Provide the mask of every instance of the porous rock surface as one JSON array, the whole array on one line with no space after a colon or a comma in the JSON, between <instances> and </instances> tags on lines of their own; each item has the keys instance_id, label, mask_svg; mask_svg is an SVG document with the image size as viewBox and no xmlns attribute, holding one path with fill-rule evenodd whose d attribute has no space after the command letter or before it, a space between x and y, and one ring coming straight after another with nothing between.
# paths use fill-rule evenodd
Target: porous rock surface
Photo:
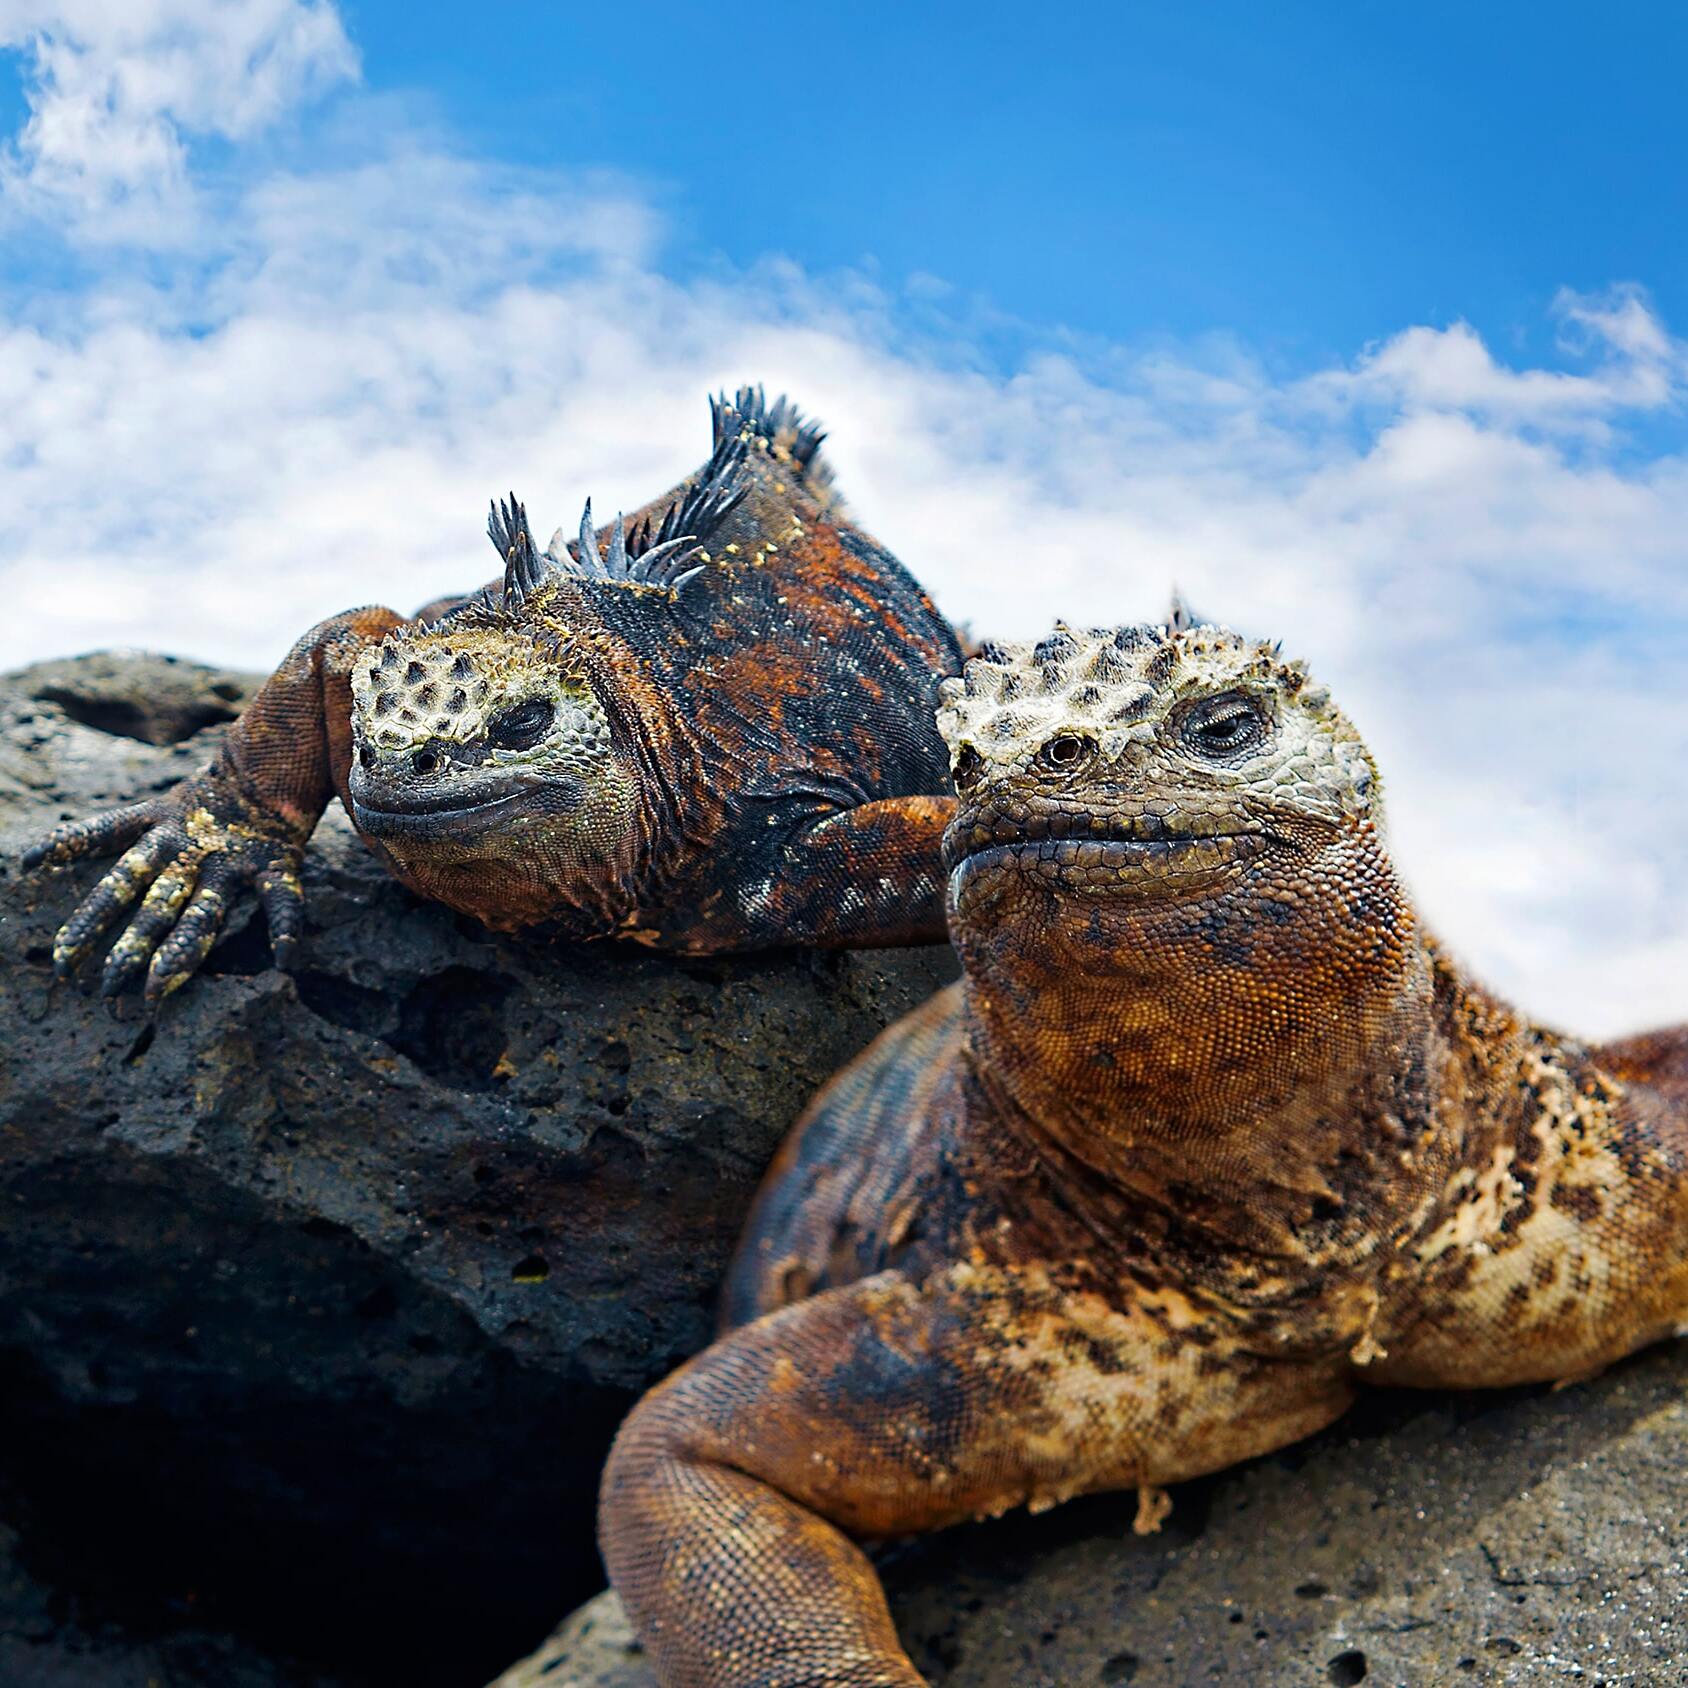
<instances>
[{"instance_id":1,"label":"porous rock surface","mask_svg":"<svg viewBox=\"0 0 1688 1688\"><path fill-rule=\"evenodd\" d=\"M165 789L206 760L255 678L123 652L48 664L0 680L0 1515L19 1527L17 1589L68 1588L170 1630L239 1634L330 1667L338 1684L481 1682L599 1583L590 1503L607 1437L635 1395L708 1338L717 1283L759 1172L810 1092L881 1027L953 974L945 950L677 961L624 945L562 946L501 938L406 893L366 855L335 806L307 854L308 937L295 979L271 970L262 918L243 909L197 979L166 1003L158 1022L51 979L51 936L100 865L20 876L20 848L59 820ZM144 1645L125 1666L96 1614L63 1645L43 1631L20 1683L84 1680L54 1669L103 1634L100 1685L201 1680ZM206 1682L330 1682L227 1650L208 1640ZM32 1595L0 1603L0 1664Z\"/></svg>"},{"instance_id":2,"label":"porous rock surface","mask_svg":"<svg viewBox=\"0 0 1688 1688\"><path fill-rule=\"evenodd\" d=\"M1431 1396L1391 1393L1369 1398L1345 1421L1299 1447L1173 1491L1174 1511L1157 1537L1133 1536L1134 1496L1092 1497L1035 1518L1018 1515L894 1548L883 1568L900 1629L917 1665L944 1688L1202 1688L1211 1683L1266 1688L1445 1688L1569 1684L1590 1688L1673 1688L1688 1675L1688 1347L1680 1344L1633 1358L1599 1380L1565 1390ZM496 1688L654 1688L613 1595L602 1595L576 1613L538 1652L500 1678Z\"/></svg>"}]
</instances>

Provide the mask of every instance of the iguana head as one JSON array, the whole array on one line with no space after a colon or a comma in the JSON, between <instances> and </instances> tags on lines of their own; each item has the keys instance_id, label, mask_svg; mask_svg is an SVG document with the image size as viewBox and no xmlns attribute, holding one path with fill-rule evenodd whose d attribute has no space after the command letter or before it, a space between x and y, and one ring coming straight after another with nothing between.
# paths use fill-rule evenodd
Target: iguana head
<instances>
[{"instance_id":1,"label":"iguana head","mask_svg":"<svg viewBox=\"0 0 1688 1688\"><path fill-rule=\"evenodd\" d=\"M606 702L580 619L580 578L615 578L633 586L672 591L671 569L686 555L686 540L652 540L630 553L619 519L606 554L600 551L587 505L576 558L554 540L552 551L539 552L528 537L525 511L513 500L494 511L491 533L507 559L503 596L484 598L432 625L405 627L361 653L352 672L353 763L349 782L354 822L389 856L403 877L429 895L499 925L525 924L589 904L613 924L615 887L628 868L640 791L638 755L618 712Z\"/></svg>"},{"instance_id":2,"label":"iguana head","mask_svg":"<svg viewBox=\"0 0 1688 1688\"><path fill-rule=\"evenodd\" d=\"M1071 1043L1073 1056L1120 1076L1129 1068L1161 1084L1210 1058L1242 1061L1253 1043L1303 1034L1316 1041L1338 1003L1364 998L1393 965L1408 915L1383 847L1380 781L1359 735L1303 666L1265 645L1210 626L1085 631L1061 625L1036 645L988 646L941 690L940 728L950 749L959 807L944 840L952 931L970 978L1005 1017Z\"/></svg>"},{"instance_id":3,"label":"iguana head","mask_svg":"<svg viewBox=\"0 0 1688 1688\"><path fill-rule=\"evenodd\" d=\"M1382 1190L1416 1190L1403 1174L1426 1122L1432 975L1415 913L1384 848L1379 777L1355 729L1301 664L1217 627L1193 625L1089 632L1061 626L1035 646L988 648L942 690L941 728L950 748L959 804L945 840L951 930L963 962L968 1054L979 1078L1065 1153L1204 1234L1250 1265L1224 1294L1287 1294L1286 1263L1338 1248L1364 1260L1380 1239Z\"/></svg>"}]
</instances>

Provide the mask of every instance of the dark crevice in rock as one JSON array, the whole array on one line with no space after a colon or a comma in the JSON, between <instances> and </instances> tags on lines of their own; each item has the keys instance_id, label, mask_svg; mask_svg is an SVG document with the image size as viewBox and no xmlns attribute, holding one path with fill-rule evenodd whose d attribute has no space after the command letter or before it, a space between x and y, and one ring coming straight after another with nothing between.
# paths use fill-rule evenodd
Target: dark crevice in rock
<instances>
[{"instance_id":1,"label":"dark crevice in rock","mask_svg":"<svg viewBox=\"0 0 1688 1688\"><path fill-rule=\"evenodd\" d=\"M305 1660L352 1688L377 1688L394 1681L439 1688L479 1683L554 1618L563 1590L592 1588L599 1571L582 1535L559 1528L579 1487L595 1479L594 1447L608 1437L624 1405L595 1391L570 1402L583 1440L569 1448L540 1408L511 1394L509 1370L494 1364L458 1411L398 1416L375 1396L306 1408L300 1401L234 1399L184 1443L167 1412L150 1405L91 1407L62 1398L16 1353L0 1353L0 1434L26 1437L32 1455L26 1484L30 1570L74 1599L93 1622L140 1638L163 1639L187 1624L212 1633L240 1634L263 1653ZM481 1486L489 1509L483 1531L464 1538L433 1508L406 1496L406 1476L421 1479L420 1496L434 1489L428 1466L448 1461ZM529 1464L525 1494L493 1493L494 1470L470 1452L490 1436L515 1443ZM277 1500L327 1496L355 1528L303 1514L282 1522L274 1516ZM263 1468L253 1467L246 1451L255 1444L275 1449ZM227 1677L213 1673L179 1681L221 1688ZM354 1311L366 1328L385 1319L363 1313L368 1297Z\"/></svg>"},{"instance_id":2,"label":"dark crevice in rock","mask_svg":"<svg viewBox=\"0 0 1688 1688\"><path fill-rule=\"evenodd\" d=\"M518 988L513 980L482 970L456 965L423 979L400 996L326 971L307 968L294 976L300 1003L318 1017L355 1034L379 1040L410 1059L421 1070L450 1089L480 1094L498 1089L507 1075L498 1071L508 1044L503 1007Z\"/></svg>"},{"instance_id":3,"label":"dark crevice in rock","mask_svg":"<svg viewBox=\"0 0 1688 1688\"><path fill-rule=\"evenodd\" d=\"M394 1004L389 995L327 972L312 969L295 973L294 981L300 1002L312 1013L334 1025L364 1036L382 1038L389 1031L395 1015Z\"/></svg>"},{"instance_id":4,"label":"dark crevice in rock","mask_svg":"<svg viewBox=\"0 0 1688 1688\"><path fill-rule=\"evenodd\" d=\"M47 686L33 694L39 701L55 704L75 723L106 733L156 743L174 743L186 740L207 727L231 721L239 714L239 706L232 702L209 699L177 710L161 730L157 717L136 700L121 697L81 695L61 687Z\"/></svg>"},{"instance_id":5,"label":"dark crevice in rock","mask_svg":"<svg viewBox=\"0 0 1688 1688\"><path fill-rule=\"evenodd\" d=\"M399 1011L398 1025L389 1041L429 1075L454 1089L483 1092L497 1088L501 1078L497 1070L506 1048L504 1009L515 989L514 981L489 972L458 966L420 981L405 997Z\"/></svg>"},{"instance_id":6,"label":"dark crevice in rock","mask_svg":"<svg viewBox=\"0 0 1688 1688\"><path fill-rule=\"evenodd\" d=\"M211 950L201 968L202 976L218 977L223 976L253 977L271 970L274 964L266 921L254 912L249 912L246 918L241 919L238 912L222 937Z\"/></svg>"}]
</instances>

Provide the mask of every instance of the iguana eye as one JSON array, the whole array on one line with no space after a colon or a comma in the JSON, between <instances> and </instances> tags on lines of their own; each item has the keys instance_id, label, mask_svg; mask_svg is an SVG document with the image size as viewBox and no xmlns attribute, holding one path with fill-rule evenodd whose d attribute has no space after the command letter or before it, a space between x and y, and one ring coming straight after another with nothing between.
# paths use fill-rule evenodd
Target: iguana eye
<instances>
[{"instance_id":1,"label":"iguana eye","mask_svg":"<svg viewBox=\"0 0 1688 1688\"><path fill-rule=\"evenodd\" d=\"M1185 718L1182 729L1185 742L1199 754L1212 759L1230 758L1253 748L1264 739L1268 724L1264 710L1257 700L1243 693L1232 692L1205 700L1192 709Z\"/></svg>"},{"instance_id":2,"label":"iguana eye","mask_svg":"<svg viewBox=\"0 0 1688 1688\"><path fill-rule=\"evenodd\" d=\"M531 748L545 735L554 720L554 706L544 699L531 699L498 714L490 723L487 734L488 741L497 748L515 750Z\"/></svg>"},{"instance_id":3,"label":"iguana eye","mask_svg":"<svg viewBox=\"0 0 1688 1688\"><path fill-rule=\"evenodd\" d=\"M970 784L978 778L983 766L983 758L972 744L964 744L957 754L953 765L952 776L955 784L959 787Z\"/></svg>"},{"instance_id":4,"label":"iguana eye","mask_svg":"<svg viewBox=\"0 0 1688 1688\"><path fill-rule=\"evenodd\" d=\"M1040 758L1049 766L1061 772L1070 772L1086 761L1095 748L1094 741L1078 734L1065 733L1056 736L1045 745L1040 753Z\"/></svg>"}]
</instances>

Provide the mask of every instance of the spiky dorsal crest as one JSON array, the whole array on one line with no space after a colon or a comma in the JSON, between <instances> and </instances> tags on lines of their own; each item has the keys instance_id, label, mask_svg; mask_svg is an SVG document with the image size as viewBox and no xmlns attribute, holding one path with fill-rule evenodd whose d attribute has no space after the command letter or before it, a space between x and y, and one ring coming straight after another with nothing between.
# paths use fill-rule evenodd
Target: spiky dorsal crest
<instances>
[{"instance_id":1,"label":"spiky dorsal crest","mask_svg":"<svg viewBox=\"0 0 1688 1688\"><path fill-rule=\"evenodd\" d=\"M830 496L831 474L818 455L826 434L783 395L769 403L761 385L744 385L729 399L724 393L710 398L714 447L708 462L657 522L647 515L629 534L619 513L602 549L587 501L573 553L559 531L544 551L534 545L525 508L514 494L492 504L487 531L505 564L502 603L485 593L476 602L476 613L519 616L549 576L653 586L676 593L704 571L707 562L691 563L751 489L746 467L752 450L772 453L791 464L798 478L816 495Z\"/></svg>"},{"instance_id":2,"label":"spiky dorsal crest","mask_svg":"<svg viewBox=\"0 0 1688 1688\"><path fill-rule=\"evenodd\" d=\"M654 528L650 517L643 518L626 542L629 555L637 560L685 535L694 536L700 545L708 544L720 525L744 499L751 485L745 471L749 441L741 431L731 431L723 437L718 430L710 459L679 499L670 505ZM676 587L702 570L696 567L671 583Z\"/></svg>"},{"instance_id":3,"label":"spiky dorsal crest","mask_svg":"<svg viewBox=\"0 0 1688 1688\"><path fill-rule=\"evenodd\" d=\"M683 567L697 552L700 543L692 532L650 537L643 522L631 546L628 540L622 516L618 512L606 551L600 552L589 499L583 512L577 544L576 571L584 577L649 585L675 590L702 569ZM665 517L664 530L670 525Z\"/></svg>"},{"instance_id":4,"label":"spiky dorsal crest","mask_svg":"<svg viewBox=\"0 0 1688 1688\"><path fill-rule=\"evenodd\" d=\"M1170 632L1182 632L1204 624L1203 619L1192 609L1179 588L1175 585L1172 591L1170 603L1165 622L1166 630Z\"/></svg>"},{"instance_id":5,"label":"spiky dorsal crest","mask_svg":"<svg viewBox=\"0 0 1688 1688\"><path fill-rule=\"evenodd\" d=\"M584 507L575 554L554 539L551 547L543 551L534 545L525 507L512 492L507 499L492 502L487 531L505 566L502 601L485 592L474 601L479 612L519 617L548 578L568 578L627 583L677 590L701 570L684 566L699 548L694 534L677 532L684 510L684 500L669 512L655 536L643 522L630 543L622 516L618 514L606 548L601 549L592 519L590 499Z\"/></svg>"},{"instance_id":6,"label":"spiky dorsal crest","mask_svg":"<svg viewBox=\"0 0 1688 1688\"><path fill-rule=\"evenodd\" d=\"M806 417L784 394L769 402L760 383L742 385L729 401L725 393L711 397L712 425L717 446L736 437L790 461L798 477L813 494L826 494L832 491L832 474L819 449L827 436L824 429Z\"/></svg>"},{"instance_id":7,"label":"spiky dorsal crest","mask_svg":"<svg viewBox=\"0 0 1688 1688\"><path fill-rule=\"evenodd\" d=\"M492 501L489 515L487 534L505 562L504 603L513 612L519 612L550 570L550 560L533 545L525 507L511 491L507 501Z\"/></svg>"}]
</instances>

